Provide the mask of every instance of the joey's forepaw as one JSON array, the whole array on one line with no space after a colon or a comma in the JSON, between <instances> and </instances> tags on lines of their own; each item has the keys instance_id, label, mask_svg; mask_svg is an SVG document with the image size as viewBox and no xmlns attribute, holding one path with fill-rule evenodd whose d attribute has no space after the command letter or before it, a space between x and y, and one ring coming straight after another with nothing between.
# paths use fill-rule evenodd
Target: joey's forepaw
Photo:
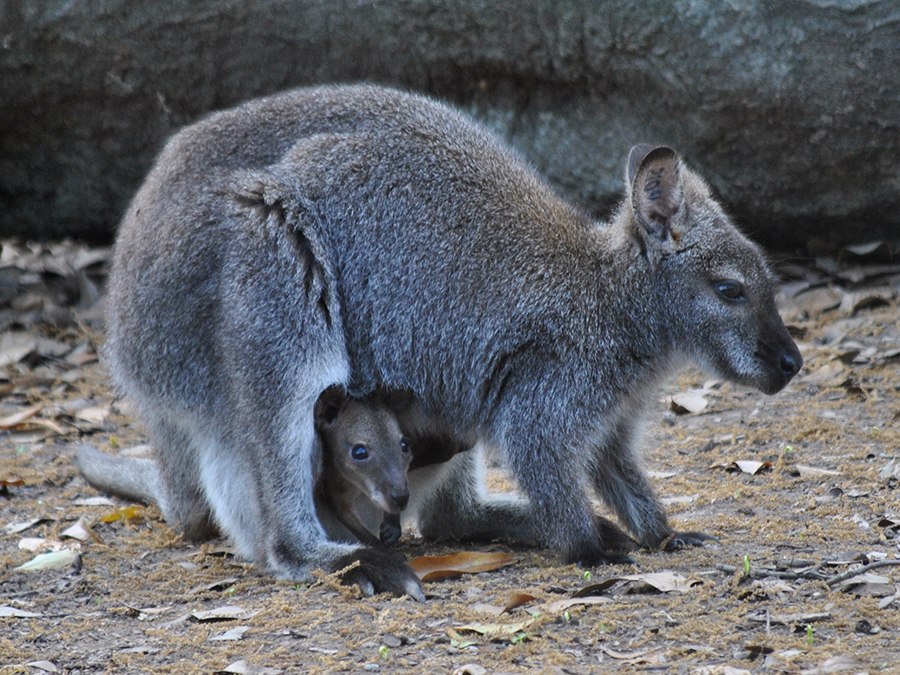
<instances>
[{"instance_id":1,"label":"joey's forepaw","mask_svg":"<svg viewBox=\"0 0 900 675\"><path fill-rule=\"evenodd\" d=\"M386 521L381 523L379 534L381 542L386 545L390 546L395 544L400 540L402 533L401 529Z\"/></svg>"},{"instance_id":2,"label":"joey's forepaw","mask_svg":"<svg viewBox=\"0 0 900 675\"><path fill-rule=\"evenodd\" d=\"M353 553L343 556L334 562L334 571L342 569L358 560L360 564L342 576L343 583L350 585L357 584L365 595L369 596L379 593L388 593L396 595L408 595L418 601L424 601L425 597L420 582L403 557L395 551L385 548L362 546Z\"/></svg>"},{"instance_id":3,"label":"joey's forepaw","mask_svg":"<svg viewBox=\"0 0 900 675\"><path fill-rule=\"evenodd\" d=\"M691 546L702 546L705 541L714 541L718 543L720 540L714 536L699 532L687 531L689 532L675 532L668 538L663 547L663 550L669 552L676 551Z\"/></svg>"}]
</instances>

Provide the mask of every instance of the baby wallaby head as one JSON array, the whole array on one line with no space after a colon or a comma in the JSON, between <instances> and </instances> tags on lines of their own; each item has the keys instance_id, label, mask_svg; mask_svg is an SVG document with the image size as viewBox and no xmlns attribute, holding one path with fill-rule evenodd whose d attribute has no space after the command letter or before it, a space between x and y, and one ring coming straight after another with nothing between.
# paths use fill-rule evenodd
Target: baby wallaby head
<instances>
[{"instance_id":1,"label":"baby wallaby head","mask_svg":"<svg viewBox=\"0 0 900 675\"><path fill-rule=\"evenodd\" d=\"M627 197L616 222L622 236L634 243L653 281L659 315L658 331L666 333L681 354L726 379L753 387L767 394L778 392L800 370L803 360L779 315L774 301L775 289L771 273L759 249L732 225L703 179L683 165L681 158L670 148L641 145L631 149L626 176Z\"/></svg>"},{"instance_id":2,"label":"baby wallaby head","mask_svg":"<svg viewBox=\"0 0 900 675\"><path fill-rule=\"evenodd\" d=\"M329 390L322 395L316 409L316 427L321 439L324 453L324 470L332 489L348 489L351 485L387 513L399 513L409 502L407 472L412 458L411 443L404 435L392 410L375 396L359 399L349 398L340 391Z\"/></svg>"}]
</instances>

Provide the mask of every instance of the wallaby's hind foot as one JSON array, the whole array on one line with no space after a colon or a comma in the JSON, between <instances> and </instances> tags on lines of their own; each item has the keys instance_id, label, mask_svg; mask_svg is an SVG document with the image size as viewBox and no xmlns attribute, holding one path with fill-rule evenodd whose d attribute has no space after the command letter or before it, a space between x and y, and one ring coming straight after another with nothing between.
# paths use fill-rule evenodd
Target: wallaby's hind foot
<instances>
[{"instance_id":1,"label":"wallaby's hind foot","mask_svg":"<svg viewBox=\"0 0 900 675\"><path fill-rule=\"evenodd\" d=\"M359 565L343 574L341 578L343 583L358 586L365 596L371 596L378 592L385 592L400 596L407 595L420 602L424 602L425 598L420 581L401 555L395 551L384 546L362 548L335 561L332 572L336 572L358 561Z\"/></svg>"},{"instance_id":2,"label":"wallaby's hind foot","mask_svg":"<svg viewBox=\"0 0 900 675\"><path fill-rule=\"evenodd\" d=\"M693 547L702 546L704 542L713 541L720 544L719 538L715 536L699 532L691 531L685 531L683 532L674 532L664 543L663 550L667 552L672 552L680 550L687 547Z\"/></svg>"}]
</instances>

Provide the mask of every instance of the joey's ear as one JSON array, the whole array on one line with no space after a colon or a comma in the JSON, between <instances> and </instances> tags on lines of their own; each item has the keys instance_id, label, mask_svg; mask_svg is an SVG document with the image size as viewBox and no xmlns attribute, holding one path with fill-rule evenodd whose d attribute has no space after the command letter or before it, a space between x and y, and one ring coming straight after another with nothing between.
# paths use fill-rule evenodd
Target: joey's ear
<instances>
[{"instance_id":1,"label":"joey's ear","mask_svg":"<svg viewBox=\"0 0 900 675\"><path fill-rule=\"evenodd\" d=\"M663 146L638 145L631 149L628 162L629 196L634 217L647 245L658 248L661 243L676 247L683 231L684 215L684 192L680 172L680 159L673 149Z\"/></svg>"},{"instance_id":2,"label":"joey's ear","mask_svg":"<svg viewBox=\"0 0 900 675\"><path fill-rule=\"evenodd\" d=\"M333 425L340 413L346 405L348 400L348 396L343 388L339 386L331 386L322 393L316 403L314 408L315 424L317 430L321 431L328 428Z\"/></svg>"}]
</instances>

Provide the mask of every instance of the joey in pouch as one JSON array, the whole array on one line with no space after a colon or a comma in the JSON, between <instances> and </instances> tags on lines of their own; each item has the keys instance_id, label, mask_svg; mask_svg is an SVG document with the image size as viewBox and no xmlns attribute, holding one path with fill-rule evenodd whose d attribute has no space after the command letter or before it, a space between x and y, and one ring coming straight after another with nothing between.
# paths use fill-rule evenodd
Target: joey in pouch
<instances>
[{"instance_id":1,"label":"joey in pouch","mask_svg":"<svg viewBox=\"0 0 900 675\"><path fill-rule=\"evenodd\" d=\"M192 538L206 536L211 524L232 538L239 552L281 579L307 580L315 567L333 571L360 562L344 579L371 591L420 594L417 579L400 556L383 546L331 540L317 517L315 490L321 459L313 410L322 391L338 385L358 399L380 389L411 391L415 404L397 419L415 444L407 511L426 538L522 540L542 545L569 562L587 565L624 560L633 543L652 548L667 540L695 544L706 535L674 532L639 460L640 419L663 379L690 361L723 378L773 394L797 373L803 361L775 309L772 278L760 251L736 230L700 178L668 147L635 146L626 162L626 195L611 222L601 224L561 198L512 149L466 115L427 98L370 85L301 88L246 103L188 126L169 141L127 211L119 230L111 273L106 358L118 390L134 398L154 446L159 500L166 520ZM484 490L482 452L490 447L500 454L526 497L488 496ZM611 509L622 528L593 513L590 499L596 495Z\"/></svg>"}]
</instances>

